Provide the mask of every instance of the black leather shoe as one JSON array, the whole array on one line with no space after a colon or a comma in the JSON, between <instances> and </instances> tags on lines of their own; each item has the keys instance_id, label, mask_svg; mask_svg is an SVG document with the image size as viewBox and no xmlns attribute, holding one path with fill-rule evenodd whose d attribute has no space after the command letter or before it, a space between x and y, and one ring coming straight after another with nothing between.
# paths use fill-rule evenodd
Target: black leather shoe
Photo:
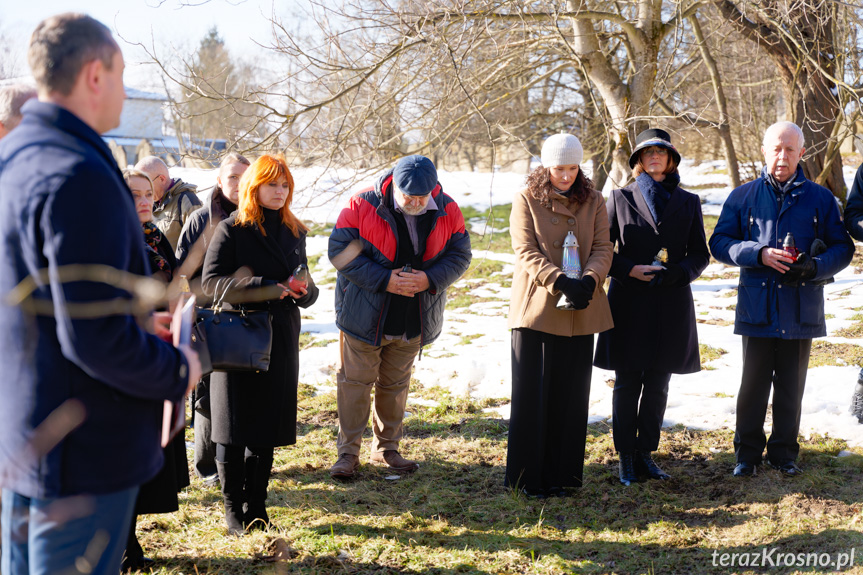
<instances>
[{"instance_id":1,"label":"black leather shoe","mask_svg":"<svg viewBox=\"0 0 863 575\"><path fill-rule=\"evenodd\" d=\"M636 451L635 458L635 468L637 473L644 475L646 475L652 479L665 480L671 479L671 476L662 470L652 459L650 452L642 451Z\"/></svg>"},{"instance_id":2,"label":"black leather shoe","mask_svg":"<svg viewBox=\"0 0 863 575\"><path fill-rule=\"evenodd\" d=\"M635 468L635 464L636 458L634 453L619 453L619 479L621 483L626 486L629 486L633 483L638 483L638 477Z\"/></svg>"},{"instance_id":3,"label":"black leather shoe","mask_svg":"<svg viewBox=\"0 0 863 575\"><path fill-rule=\"evenodd\" d=\"M552 495L548 489L539 489L523 487L521 491L526 497L534 499L546 499Z\"/></svg>"},{"instance_id":4,"label":"black leather shoe","mask_svg":"<svg viewBox=\"0 0 863 575\"><path fill-rule=\"evenodd\" d=\"M738 477L750 477L756 475L756 465L752 463L748 462L738 462L733 472L733 476Z\"/></svg>"},{"instance_id":5,"label":"black leather shoe","mask_svg":"<svg viewBox=\"0 0 863 575\"><path fill-rule=\"evenodd\" d=\"M784 461L777 463L770 462L771 467L780 471L783 475L790 476L798 476L803 474L803 470L796 465L795 461L791 460L784 460Z\"/></svg>"}]
</instances>

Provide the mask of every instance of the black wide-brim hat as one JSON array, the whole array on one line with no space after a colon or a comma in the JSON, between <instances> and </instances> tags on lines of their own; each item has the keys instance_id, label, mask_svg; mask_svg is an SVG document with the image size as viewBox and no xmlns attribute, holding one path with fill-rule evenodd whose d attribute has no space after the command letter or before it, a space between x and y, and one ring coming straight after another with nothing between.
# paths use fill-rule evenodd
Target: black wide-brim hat
<instances>
[{"instance_id":1,"label":"black wide-brim hat","mask_svg":"<svg viewBox=\"0 0 863 575\"><path fill-rule=\"evenodd\" d=\"M662 147L668 149L675 161L675 164L679 166L681 160L681 156L671 142L670 136L666 131L659 129L647 129L638 134L636 141L636 146L633 150L629 160L630 168L633 168L637 162L640 150L652 146Z\"/></svg>"}]
</instances>

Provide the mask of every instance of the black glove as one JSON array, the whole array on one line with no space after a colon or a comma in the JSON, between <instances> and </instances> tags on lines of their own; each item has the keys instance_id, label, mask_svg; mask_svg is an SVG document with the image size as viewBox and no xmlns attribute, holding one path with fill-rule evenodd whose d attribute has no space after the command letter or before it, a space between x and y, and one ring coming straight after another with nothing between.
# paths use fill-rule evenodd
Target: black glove
<instances>
[{"instance_id":1,"label":"black glove","mask_svg":"<svg viewBox=\"0 0 863 575\"><path fill-rule=\"evenodd\" d=\"M803 252L798 255L796 262L788 264L789 270L784 273L782 277L782 283L788 285L799 285L800 281L805 281L814 278L817 272L816 262L807 254Z\"/></svg>"},{"instance_id":2,"label":"black glove","mask_svg":"<svg viewBox=\"0 0 863 575\"><path fill-rule=\"evenodd\" d=\"M664 269L656 271L648 285L650 287L681 287L686 285L688 278L682 266L675 264L671 264Z\"/></svg>"},{"instance_id":3,"label":"black glove","mask_svg":"<svg viewBox=\"0 0 863 575\"><path fill-rule=\"evenodd\" d=\"M577 310L581 310L586 308L592 298L596 285L595 279L591 275L586 275L579 279L572 279L562 275L555 283L555 288L564 293L568 302Z\"/></svg>"}]
</instances>

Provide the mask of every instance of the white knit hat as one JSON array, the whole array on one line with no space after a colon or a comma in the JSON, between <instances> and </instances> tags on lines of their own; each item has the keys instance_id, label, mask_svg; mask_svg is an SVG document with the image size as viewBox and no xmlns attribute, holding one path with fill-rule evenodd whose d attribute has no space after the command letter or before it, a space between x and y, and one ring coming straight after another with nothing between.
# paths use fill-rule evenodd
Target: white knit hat
<instances>
[{"instance_id":1,"label":"white knit hat","mask_svg":"<svg viewBox=\"0 0 863 575\"><path fill-rule=\"evenodd\" d=\"M541 156L541 162L544 167L549 168L559 166L578 165L582 162L583 156L583 149L581 144L577 137L573 135L564 133L560 133L552 136L545 140L542 147Z\"/></svg>"}]
</instances>

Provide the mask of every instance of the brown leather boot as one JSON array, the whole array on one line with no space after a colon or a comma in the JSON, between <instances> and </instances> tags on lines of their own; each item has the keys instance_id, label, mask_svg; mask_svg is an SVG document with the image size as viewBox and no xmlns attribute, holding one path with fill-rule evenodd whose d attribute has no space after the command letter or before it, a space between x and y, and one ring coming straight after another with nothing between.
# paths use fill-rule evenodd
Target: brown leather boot
<instances>
[{"instance_id":1,"label":"brown leather boot","mask_svg":"<svg viewBox=\"0 0 863 575\"><path fill-rule=\"evenodd\" d=\"M370 462L376 465L387 466L396 471L408 473L416 470L420 467L417 462L405 459L401 456L397 450L385 450L387 451L371 453Z\"/></svg>"},{"instance_id":2,"label":"brown leather boot","mask_svg":"<svg viewBox=\"0 0 863 575\"><path fill-rule=\"evenodd\" d=\"M351 478L355 475L360 463L357 455L346 453L341 453L337 462L328 470L332 478Z\"/></svg>"}]
</instances>

